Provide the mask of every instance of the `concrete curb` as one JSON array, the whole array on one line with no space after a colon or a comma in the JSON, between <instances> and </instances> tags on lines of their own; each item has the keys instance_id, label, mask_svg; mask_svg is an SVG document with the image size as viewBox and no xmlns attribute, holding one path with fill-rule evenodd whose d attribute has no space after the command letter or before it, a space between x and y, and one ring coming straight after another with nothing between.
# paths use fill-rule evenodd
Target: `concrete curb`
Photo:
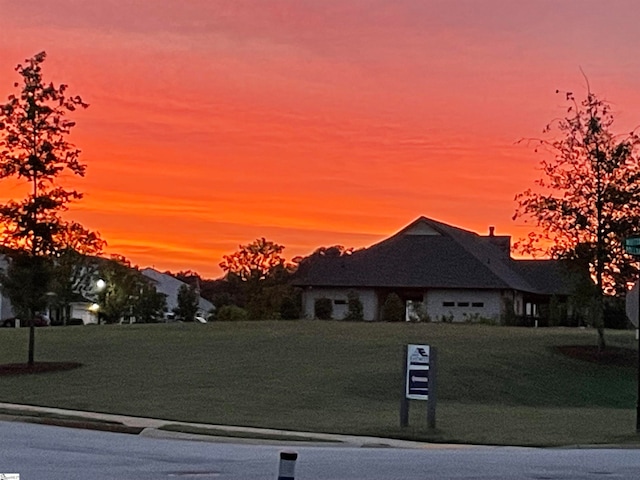
<instances>
[{"instance_id":1,"label":"concrete curb","mask_svg":"<svg viewBox=\"0 0 640 480\"><path fill-rule=\"evenodd\" d=\"M227 443L286 445L293 443L299 445L336 447L435 449L488 448L483 446L462 445L454 444L437 444L373 437L331 434L312 432L301 432L273 429L220 425L205 424L112 414L27 405L4 403L0 403L0 409L23 415L35 414L44 414L76 422L81 419L85 419L91 422L100 422L121 424L128 427L142 428L140 435L151 438L179 439ZM200 434L161 430L160 428L169 425L175 425L212 431L246 435L242 437L211 434ZM258 438L258 437L273 436L278 439ZM257 438L250 438L253 433ZM13 418L19 420L19 415Z\"/></svg>"}]
</instances>

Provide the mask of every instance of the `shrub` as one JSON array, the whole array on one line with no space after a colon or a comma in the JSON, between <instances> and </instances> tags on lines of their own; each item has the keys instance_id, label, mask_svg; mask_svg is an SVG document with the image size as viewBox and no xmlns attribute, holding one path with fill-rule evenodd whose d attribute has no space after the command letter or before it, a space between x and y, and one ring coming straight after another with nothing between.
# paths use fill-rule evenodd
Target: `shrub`
<instances>
[{"instance_id":1,"label":"shrub","mask_svg":"<svg viewBox=\"0 0 640 480\"><path fill-rule=\"evenodd\" d=\"M514 303L512 299L505 297L503 300L503 306L501 316L501 324L505 326L517 326L518 322L518 317L515 312L514 307Z\"/></svg>"},{"instance_id":2,"label":"shrub","mask_svg":"<svg viewBox=\"0 0 640 480\"><path fill-rule=\"evenodd\" d=\"M349 291L347 295L348 303L348 309L347 313L344 318L344 320L351 321L363 321L363 305L360 299L358 294L354 291Z\"/></svg>"},{"instance_id":3,"label":"shrub","mask_svg":"<svg viewBox=\"0 0 640 480\"><path fill-rule=\"evenodd\" d=\"M440 316L440 321L443 323L453 323L454 319L454 315L450 313L449 314L443 315Z\"/></svg>"},{"instance_id":4,"label":"shrub","mask_svg":"<svg viewBox=\"0 0 640 480\"><path fill-rule=\"evenodd\" d=\"M314 303L314 316L319 319L324 320L328 320L332 319L333 311L333 303L331 299L327 298L317 298Z\"/></svg>"},{"instance_id":5,"label":"shrub","mask_svg":"<svg viewBox=\"0 0 640 480\"><path fill-rule=\"evenodd\" d=\"M388 322L400 322L405 320L405 304L396 293L390 293L386 298L384 303L382 307L381 316L381 320Z\"/></svg>"},{"instance_id":6,"label":"shrub","mask_svg":"<svg viewBox=\"0 0 640 480\"><path fill-rule=\"evenodd\" d=\"M290 296L286 296L288 297L284 297L280 306L280 318L284 320L292 320L299 319L301 315L301 310L296 300Z\"/></svg>"},{"instance_id":7,"label":"shrub","mask_svg":"<svg viewBox=\"0 0 640 480\"><path fill-rule=\"evenodd\" d=\"M235 305L224 305L217 311L216 318L217 321L244 321L248 320L248 314L246 310L242 308Z\"/></svg>"}]
</instances>

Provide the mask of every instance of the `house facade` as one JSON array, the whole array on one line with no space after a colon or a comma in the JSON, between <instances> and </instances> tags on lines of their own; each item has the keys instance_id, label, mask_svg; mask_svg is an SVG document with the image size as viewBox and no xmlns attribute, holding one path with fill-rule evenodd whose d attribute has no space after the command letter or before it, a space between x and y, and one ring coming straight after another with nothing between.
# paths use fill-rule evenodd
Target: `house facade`
<instances>
[{"instance_id":1,"label":"house facade","mask_svg":"<svg viewBox=\"0 0 640 480\"><path fill-rule=\"evenodd\" d=\"M2 326L6 320L14 317L15 315L14 311L9 299L3 293L0 288L0 326ZM6 258L0 254L0 271L5 271L7 264Z\"/></svg>"},{"instance_id":2,"label":"house facade","mask_svg":"<svg viewBox=\"0 0 640 480\"><path fill-rule=\"evenodd\" d=\"M170 275L158 271L152 268L145 268L141 270L142 274L153 282L157 292L164 294L166 297L168 315L171 315L174 310L178 305L178 293L181 287L187 284ZM198 296L198 308L197 315L206 319L215 308L213 304L202 297Z\"/></svg>"},{"instance_id":3,"label":"house facade","mask_svg":"<svg viewBox=\"0 0 640 480\"><path fill-rule=\"evenodd\" d=\"M97 303L98 293L98 288L92 281L90 285L78 286L78 291L62 313L61 308L51 309L46 313L53 320L61 324L61 317L72 319L75 323L80 320L86 325L99 323L99 307ZM158 292L166 296L168 314L177 306L177 298L180 287L187 284L171 276L150 268L145 268L141 272L155 287ZM0 291L0 326L4 325L8 320L12 320L15 316L10 300ZM199 296L198 315L207 318L210 312L215 308L212 303ZM0 270L4 270L7 266L7 259L0 255Z\"/></svg>"},{"instance_id":4,"label":"house facade","mask_svg":"<svg viewBox=\"0 0 640 480\"><path fill-rule=\"evenodd\" d=\"M510 257L510 236L496 236L493 229L485 236L424 217L420 217L394 235L370 247L348 254L314 255L301 264L295 284L303 289L303 310L306 318L315 318L315 304L318 299L327 298L332 301L334 319L343 319L348 311L347 294L355 291L363 305L363 318L370 321L380 320L382 307L389 294L396 293L405 304L406 319L460 322L486 320L497 322L507 315L536 317L553 295L564 301L571 293L571 284L564 268L559 262L551 260L517 260Z\"/></svg>"}]
</instances>

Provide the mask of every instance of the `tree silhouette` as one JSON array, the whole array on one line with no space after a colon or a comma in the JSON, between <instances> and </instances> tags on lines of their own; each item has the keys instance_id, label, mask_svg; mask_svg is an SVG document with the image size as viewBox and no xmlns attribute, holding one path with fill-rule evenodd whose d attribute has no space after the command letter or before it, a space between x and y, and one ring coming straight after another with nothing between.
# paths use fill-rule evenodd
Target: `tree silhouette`
<instances>
[{"instance_id":1,"label":"tree silhouette","mask_svg":"<svg viewBox=\"0 0 640 480\"><path fill-rule=\"evenodd\" d=\"M270 319L279 318L283 299L292 294L289 282L293 265L287 263L282 254L285 247L264 238L260 238L249 244L239 246L239 250L230 255L223 256L224 261L220 263L220 267L227 273L225 280L236 292L236 301L240 300L240 305L246 307L252 319Z\"/></svg>"},{"instance_id":2,"label":"tree silhouette","mask_svg":"<svg viewBox=\"0 0 640 480\"><path fill-rule=\"evenodd\" d=\"M41 307L43 299L47 295L55 258L71 244L86 244L85 250L99 250L103 243L96 234L90 232L77 223L66 222L60 215L68 209L68 203L83 197L78 191L60 186L61 175L68 173L84 177L86 166L79 161L80 151L66 139L76 123L67 118L67 114L89 106L78 96L68 96L66 84L56 86L43 80L41 65L47 56L43 51L15 67L23 82L15 82L14 87L19 89L19 93L10 95L7 102L0 107L0 179L13 178L26 183L28 192L22 200L11 200L0 206L0 222L3 231L0 237L3 246L7 248L10 265L2 284L12 284L11 272L23 272L14 279L25 278L23 270L31 268L47 277L39 279L40 290L31 292L29 297L8 295L14 305L32 318ZM31 324L28 363L33 364L34 329ZM44 263L51 264L45 268Z\"/></svg>"},{"instance_id":3,"label":"tree silhouette","mask_svg":"<svg viewBox=\"0 0 640 480\"><path fill-rule=\"evenodd\" d=\"M177 295L177 306L173 309L177 319L184 322L194 322L198 312L199 302L199 296L195 287L185 284L180 286Z\"/></svg>"},{"instance_id":4,"label":"tree silhouette","mask_svg":"<svg viewBox=\"0 0 640 480\"><path fill-rule=\"evenodd\" d=\"M242 281L263 280L272 275L279 268L284 268L286 264L284 257L281 255L285 247L274 242L266 240L264 237L246 245L240 245L238 250L230 255L224 255L220 267L226 272L239 277Z\"/></svg>"},{"instance_id":5,"label":"tree silhouette","mask_svg":"<svg viewBox=\"0 0 640 480\"><path fill-rule=\"evenodd\" d=\"M538 231L530 233L528 238L515 244L521 252L534 254L542 252L555 258L568 259L588 270L595 280L596 309L591 318L599 333L599 345L604 348L603 314L604 294L624 294L630 281L634 280L638 273L634 259L624 252L624 238L636 234L640 221L640 162L638 158L639 136L634 132L617 136L612 130L614 119L610 105L589 91L585 99L579 102L571 92L565 94L568 105L565 116L547 126L544 130L545 135L556 131L558 136L549 140L537 139L538 148L548 155L541 163L543 177L535 182L537 187L516 195L517 208L514 217L532 220Z\"/></svg>"}]
</instances>

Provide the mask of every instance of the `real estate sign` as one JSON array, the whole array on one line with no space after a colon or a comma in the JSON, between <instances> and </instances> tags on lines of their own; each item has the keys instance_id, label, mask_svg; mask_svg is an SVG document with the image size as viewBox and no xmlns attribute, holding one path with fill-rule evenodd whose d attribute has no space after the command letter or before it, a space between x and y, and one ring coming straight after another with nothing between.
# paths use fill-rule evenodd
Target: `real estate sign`
<instances>
[{"instance_id":1,"label":"real estate sign","mask_svg":"<svg viewBox=\"0 0 640 480\"><path fill-rule=\"evenodd\" d=\"M430 358L430 349L429 345L419 345L409 344L407 347L407 363L405 384L406 386L406 398L416 400L429 400L429 380Z\"/></svg>"}]
</instances>

